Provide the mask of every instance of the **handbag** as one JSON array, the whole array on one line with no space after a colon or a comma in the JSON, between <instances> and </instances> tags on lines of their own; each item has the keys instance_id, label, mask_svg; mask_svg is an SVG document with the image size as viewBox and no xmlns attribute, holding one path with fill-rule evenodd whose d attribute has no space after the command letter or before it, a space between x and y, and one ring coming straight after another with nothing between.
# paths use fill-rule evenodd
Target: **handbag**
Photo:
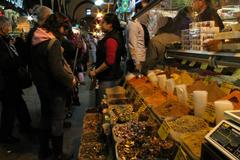
<instances>
[{"instance_id":1,"label":"handbag","mask_svg":"<svg viewBox=\"0 0 240 160\"><path fill-rule=\"evenodd\" d=\"M31 74L28 69L27 67L19 67L17 70L17 76L18 82L22 90L23 89L27 88L31 86L32 86L32 78Z\"/></svg>"},{"instance_id":2,"label":"handbag","mask_svg":"<svg viewBox=\"0 0 240 160\"><path fill-rule=\"evenodd\" d=\"M63 56L63 61L62 59L63 63L64 70L69 76L74 77L74 75L71 68L67 62L64 58ZM48 52L50 50L54 43L54 42L58 39L54 38L50 40L48 45L47 48Z\"/></svg>"}]
</instances>

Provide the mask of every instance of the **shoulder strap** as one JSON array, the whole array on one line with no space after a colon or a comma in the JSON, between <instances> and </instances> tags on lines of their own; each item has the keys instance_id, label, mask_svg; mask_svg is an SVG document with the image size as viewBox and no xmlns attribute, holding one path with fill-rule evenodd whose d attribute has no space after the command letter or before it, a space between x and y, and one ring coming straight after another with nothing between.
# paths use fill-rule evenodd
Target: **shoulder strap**
<instances>
[{"instance_id":1,"label":"shoulder strap","mask_svg":"<svg viewBox=\"0 0 240 160\"><path fill-rule=\"evenodd\" d=\"M54 43L54 42L58 39L54 38L50 40L47 48L49 51L51 49Z\"/></svg>"},{"instance_id":2,"label":"shoulder strap","mask_svg":"<svg viewBox=\"0 0 240 160\"><path fill-rule=\"evenodd\" d=\"M144 31L144 42L146 49L148 46L148 44L150 40L150 37L149 32L147 28L144 24L140 23Z\"/></svg>"}]
</instances>

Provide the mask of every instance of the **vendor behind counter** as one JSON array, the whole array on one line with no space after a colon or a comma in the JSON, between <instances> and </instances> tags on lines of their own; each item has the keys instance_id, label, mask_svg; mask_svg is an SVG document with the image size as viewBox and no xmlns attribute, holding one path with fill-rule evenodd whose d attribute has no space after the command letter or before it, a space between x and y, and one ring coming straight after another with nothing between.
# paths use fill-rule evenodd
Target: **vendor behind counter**
<instances>
[{"instance_id":1,"label":"vendor behind counter","mask_svg":"<svg viewBox=\"0 0 240 160\"><path fill-rule=\"evenodd\" d=\"M180 40L180 36L181 30L190 28L189 27L189 25L192 21L192 11L191 7L184 7L184 8L180 10L174 19L173 19L169 17L165 17L166 19L166 24L158 30L157 35L150 40L148 47L146 56L146 60L142 68L142 70L143 74L147 74L147 71L151 69L158 68L160 68L157 66L161 66L165 64L165 56L164 58L165 50L167 45L177 41L179 42Z\"/></svg>"}]
</instances>

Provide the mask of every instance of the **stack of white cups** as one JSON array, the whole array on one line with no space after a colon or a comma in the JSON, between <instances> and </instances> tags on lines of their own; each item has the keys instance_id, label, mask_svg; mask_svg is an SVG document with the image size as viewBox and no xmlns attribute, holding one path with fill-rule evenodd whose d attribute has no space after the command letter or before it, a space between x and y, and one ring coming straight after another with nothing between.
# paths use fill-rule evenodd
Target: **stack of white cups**
<instances>
[{"instance_id":1,"label":"stack of white cups","mask_svg":"<svg viewBox=\"0 0 240 160\"><path fill-rule=\"evenodd\" d=\"M179 102L180 103L186 105L187 105L188 97L187 88L186 90L186 85L184 84L180 84L182 85L176 85L176 91Z\"/></svg>"},{"instance_id":2,"label":"stack of white cups","mask_svg":"<svg viewBox=\"0 0 240 160\"><path fill-rule=\"evenodd\" d=\"M204 118L203 117L203 115L205 111L207 105L208 97L208 92L206 91L193 91L193 99L194 111L194 115L200 117Z\"/></svg>"},{"instance_id":3,"label":"stack of white cups","mask_svg":"<svg viewBox=\"0 0 240 160\"><path fill-rule=\"evenodd\" d=\"M231 110L233 110L233 106L232 102L231 102L228 100L217 100L219 101L215 101L214 104L216 116L216 124L217 124L224 119L224 111Z\"/></svg>"}]
</instances>

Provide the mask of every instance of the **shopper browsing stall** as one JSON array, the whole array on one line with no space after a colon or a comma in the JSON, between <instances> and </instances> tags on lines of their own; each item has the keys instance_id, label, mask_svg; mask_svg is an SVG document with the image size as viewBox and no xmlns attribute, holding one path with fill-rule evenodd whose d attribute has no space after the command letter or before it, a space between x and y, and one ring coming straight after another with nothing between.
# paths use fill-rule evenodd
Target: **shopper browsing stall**
<instances>
[{"instance_id":1,"label":"shopper browsing stall","mask_svg":"<svg viewBox=\"0 0 240 160\"><path fill-rule=\"evenodd\" d=\"M32 64L32 71L33 79L37 89L41 103L41 122L40 141L40 145L39 158L43 159L48 158L53 154L53 160L60 160L67 159L63 152L63 124L65 116L65 110L67 93L69 93L76 82L70 68L63 57L63 50L59 41L64 35L64 26L66 21L66 17L61 14L57 13L49 16L45 23L34 32L32 40L32 50L31 54ZM51 152L49 144L50 140L52 144L52 150Z\"/></svg>"},{"instance_id":2,"label":"shopper browsing stall","mask_svg":"<svg viewBox=\"0 0 240 160\"><path fill-rule=\"evenodd\" d=\"M21 80L19 76L19 69L23 67L22 63L18 54L14 46L10 43L10 39L9 34L12 29L11 21L3 15L0 19L0 71L2 75L1 79L2 81L2 86L0 94L0 100L2 103L1 127L0 136L0 142L7 143L16 143L20 140L12 136L12 132L14 127L15 118L18 118L21 127L26 131L30 131L31 127L30 125L31 121L31 118L25 102L22 96L22 88Z\"/></svg>"},{"instance_id":3,"label":"shopper browsing stall","mask_svg":"<svg viewBox=\"0 0 240 160\"><path fill-rule=\"evenodd\" d=\"M142 17L141 21L139 19L131 20L128 22L127 31L127 39L129 51L130 53L130 57L127 66L128 64L128 71L131 72L141 72L142 66L142 65L145 61L147 47L149 39L149 35L147 27L144 25L145 24L147 24L148 18L148 17L145 13ZM137 6L136 7L135 9L136 13L140 11L142 8L146 6L145 2L144 5L141 4ZM143 24L142 21L143 22L145 23Z\"/></svg>"}]
</instances>

